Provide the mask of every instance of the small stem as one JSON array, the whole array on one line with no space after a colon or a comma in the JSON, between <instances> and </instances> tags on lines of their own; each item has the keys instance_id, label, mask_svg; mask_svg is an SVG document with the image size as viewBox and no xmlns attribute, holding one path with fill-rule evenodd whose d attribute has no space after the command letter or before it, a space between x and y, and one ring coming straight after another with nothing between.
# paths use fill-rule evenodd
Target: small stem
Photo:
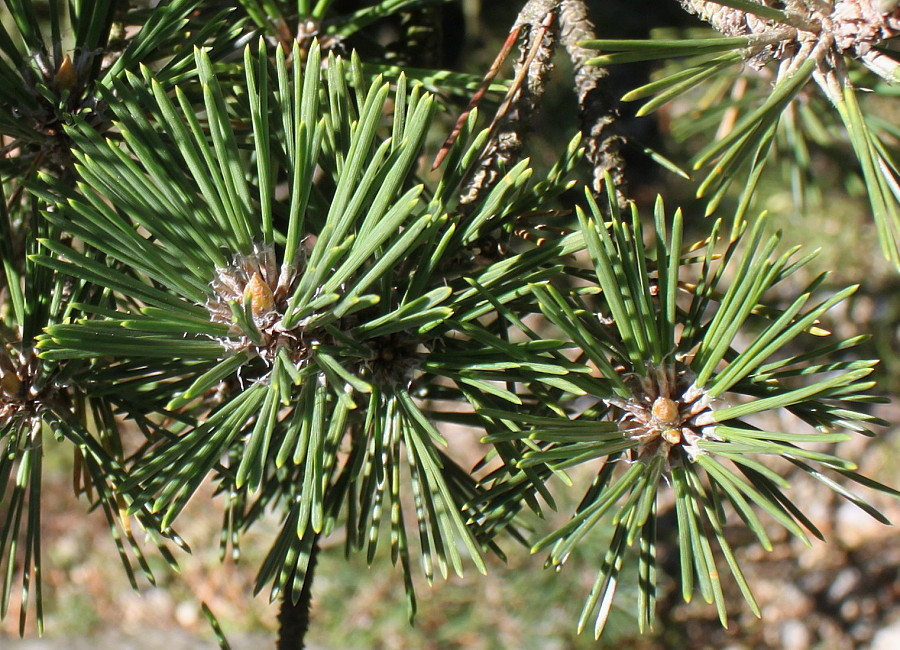
<instances>
[{"instance_id":1,"label":"small stem","mask_svg":"<svg viewBox=\"0 0 900 650\"><path fill-rule=\"evenodd\" d=\"M501 170L510 168L520 159L525 135L540 104L546 89L547 78L552 67L551 60L557 39L555 19L559 0L529 0L518 15L510 34L525 35L520 45L521 56L514 64L515 77L509 92L499 108L489 129L491 134L488 144L480 156L474 172L468 180L460 198L460 203L464 206L474 204L490 190L501 177Z\"/></svg>"},{"instance_id":2,"label":"small stem","mask_svg":"<svg viewBox=\"0 0 900 650\"><path fill-rule=\"evenodd\" d=\"M276 650L302 650L305 646L305 636L309 628L311 601L311 592L319 546L319 539L317 535L312 546L302 588L296 603L292 599L292 588L288 587L283 594L278 618L279 628L279 637L277 643ZM293 575L287 584L293 585Z\"/></svg>"},{"instance_id":3,"label":"small stem","mask_svg":"<svg viewBox=\"0 0 900 650\"><path fill-rule=\"evenodd\" d=\"M603 191L605 174L609 173L617 190L617 196L620 207L625 205L624 161L620 151L624 140L617 130L615 124L619 116L616 102L607 90L603 81L608 74L607 69L597 66L587 65L587 61L597 53L578 44L583 41L596 39L595 27L588 17L588 9L584 0L563 0L560 4L560 41L565 48L573 64L576 90L578 97L584 140L587 150L587 156L593 168L593 179L592 188L597 194Z\"/></svg>"}]
</instances>

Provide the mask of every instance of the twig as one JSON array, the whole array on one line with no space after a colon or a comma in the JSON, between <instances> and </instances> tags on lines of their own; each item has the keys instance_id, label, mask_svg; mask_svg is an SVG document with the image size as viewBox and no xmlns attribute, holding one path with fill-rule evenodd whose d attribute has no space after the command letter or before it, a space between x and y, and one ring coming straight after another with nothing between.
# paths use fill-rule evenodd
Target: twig
<instances>
[{"instance_id":1,"label":"twig","mask_svg":"<svg viewBox=\"0 0 900 650\"><path fill-rule=\"evenodd\" d=\"M432 170L437 169L443 161L453 144L457 139L470 113L479 103L497 74L519 36L522 27L512 29L507 37L500 51L493 61L491 66L466 108L459 117L454 127L436 156L432 166Z\"/></svg>"},{"instance_id":2,"label":"twig","mask_svg":"<svg viewBox=\"0 0 900 650\"><path fill-rule=\"evenodd\" d=\"M303 585L297 601L293 601L293 575L287 583L288 587L282 595L280 610L278 615L279 633L276 650L302 650L305 646L305 636L309 627L312 596L311 591L319 548L319 538L316 534L310 553L304 577Z\"/></svg>"},{"instance_id":3,"label":"twig","mask_svg":"<svg viewBox=\"0 0 900 650\"><path fill-rule=\"evenodd\" d=\"M561 0L559 12L559 37L573 64L576 90L578 97L582 129L587 158L592 165L593 171L592 189L599 194L603 190L605 173L610 173L616 188L620 204L624 203L624 161L621 155L621 149L624 139L615 127L619 114L616 103L607 91L603 82L609 72L604 68L585 63L597 53L578 45L582 41L596 39L595 27L588 17L588 10L584 0Z\"/></svg>"},{"instance_id":4,"label":"twig","mask_svg":"<svg viewBox=\"0 0 900 650\"><path fill-rule=\"evenodd\" d=\"M563 44L573 64L576 90L580 107L581 129L592 169L592 186L595 192L602 192L605 174L610 174L616 187L619 203L624 204L624 162L620 152L624 140L614 126L619 116L616 104L605 89L603 80L609 73L603 68L586 64L596 53L581 46L579 42L596 38L594 26L588 18L588 10L584 0L529 0L519 13L502 48L480 86L454 127L434 161L434 168L440 165L459 134L473 107L477 105L515 43L524 35L520 45L521 55L514 67L514 80L491 125L488 141L460 197L462 206L473 204L496 183L504 169L508 169L520 157L525 134L544 94L547 76L552 68L551 61L557 41Z\"/></svg>"},{"instance_id":5,"label":"twig","mask_svg":"<svg viewBox=\"0 0 900 650\"><path fill-rule=\"evenodd\" d=\"M515 79L491 126L492 135L480 157L475 171L470 178L460 198L460 204L465 205L474 203L497 182L503 169L508 169L521 154L524 135L545 91L547 76L552 68L551 60L556 42L554 24L559 0L529 0L520 12L511 30L511 35L525 32L526 36L520 47L522 54L514 66Z\"/></svg>"}]
</instances>

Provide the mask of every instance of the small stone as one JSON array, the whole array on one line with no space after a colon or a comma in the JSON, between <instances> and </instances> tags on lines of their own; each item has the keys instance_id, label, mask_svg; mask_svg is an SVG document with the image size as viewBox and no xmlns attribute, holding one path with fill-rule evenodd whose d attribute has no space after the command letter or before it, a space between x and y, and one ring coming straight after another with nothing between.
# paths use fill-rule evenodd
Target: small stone
<instances>
[{"instance_id":1,"label":"small stone","mask_svg":"<svg viewBox=\"0 0 900 650\"><path fill-rule=\"evenodd\" d=\"M827 595L831 602L837 603L845 599L858 587L861 577L860 571L855 568L846 568L839 573L828 590Z\"/></svg>"},{"instance_id":2,"label":"small stone","mask_svg":"<svg viewBox=\"0 0 900 650\"><path fill-rule=\"evenodd\" d=\"M884 525L851 503L845 503L838 508L836 517L835 532L840 542L847 548L852 549L857 548L869 541L876 539L883 534Z\"/></svg>"},{"instance_id":3,"label":"small stone","mask_svg":"<svg viewBox=\"0 0 900 650\"><path fill-rule=\"evenodd\" d=\"M177 622L184 627L191 627L196 625L199 619L198 608L195 603L184 601L178 604L175 609L174 615Z\"/></svg>"},{"instance_id":4,"label":"small stone","mask_svg":"<svg viewBox=\"0 0 900 650\"><path fill-rule=\"evenodd\" d=\"M795 619L791 619L784 622L781 627L781 647L787 650L805 650L811 646L811 634L802 621Z\"/></svg>"},{"instance_id":5,"label":"small stone","mask_svg":"<svg viewBox=\"0 0 900 650\"><path fill-rule=\"evenodd\" d=\"M896 621L890 625L879 630L874 636L869 650L895 650L900 647L900 621Z\"/></svg>"}]
</instances>

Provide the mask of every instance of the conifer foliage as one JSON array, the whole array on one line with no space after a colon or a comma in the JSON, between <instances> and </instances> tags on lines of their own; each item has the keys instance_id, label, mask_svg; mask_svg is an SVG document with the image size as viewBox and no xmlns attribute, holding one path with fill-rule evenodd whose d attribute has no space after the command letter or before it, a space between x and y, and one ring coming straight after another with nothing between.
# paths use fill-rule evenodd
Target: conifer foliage
<instances>
[{"instance_id":1,"label":"conifer foliage","mask_svg":"<svg viewBox=\"0 0 900 650\"><path fill-rule=\"evenodd\" d=\"M524 2L507 45L522 51L511 81L491 84L457 72L403 66L390 47L376 46L378 24L433 26L444 3L425 0L357 3L299 0L104 2L5 0L0 15L0 445L0 614L7 615L19 589L20 631L30 610L42 631L42 459L49 444L69 447L84 509L101 508L132 584L155 579L145 553L159 553L172 567L191 560L177 529L183 509L204 483L213 482L224 509L220 549L237 557L244 534L272 513L281 522L255 583L282 604L280 647L302 647L309 601L319 542L337 531L371 562L386 544L415 616L414 577L487 570L486 557L525 542L557 569L602 526L610 531L578 628L603 632L625 563L636 566L640 630L653 628L659 543L677 543L683 598L699 591L726 624L723 562L753 612L760 610L723 529L738 521L768 550L770 519L801 539L822 534L792 499L784 466L800 470L887 524L856 486L899 494L863 476L829 445L887 424L871 414L876 362L855 355L859 338L842 340L825 329L830 310L856 289L832 290L822 275L786 301L772 292L804 274L814 252L782 248L767 218L753 216L754 194L766 161L779 148L792 148L791 179L810 179L806 135L825 143L801 117L819 100L836 109L828 140L849 142L888 257L898 260L897 129L861 107L854 89L866 82L888 97L899 67L888 43L900 28L896 2L682 2L723 34L715 37L635 41L596 40L576 0ZM736 98L732 129L697 153L696 168L712 168L697 192L712 197L698 239L659 198L650 219L628 201L620 160L594 156L614 134L571 120L571 139L540 172L521 152L530 110L539 106L557 42L577 60L582 115L598 114L583 80L603 84L602 64L688 56L624 98L649 98L644 114L722 77L760 95L750 103L719 82L715 92ZM557 530L524 532L525 511L544 512L580 465L594 477L569 521ZM472 468L458 451L479 440L485 458ZM462 109L454 97L476 95L442 148L439 144ZM770 414L791 415L793 427L774 431ZM658 526L665 508L677 515L674 531ZM705 122L723 117L710 102ZM585 63L586 47L604 52Z\"/></svg>"}]
</instances>

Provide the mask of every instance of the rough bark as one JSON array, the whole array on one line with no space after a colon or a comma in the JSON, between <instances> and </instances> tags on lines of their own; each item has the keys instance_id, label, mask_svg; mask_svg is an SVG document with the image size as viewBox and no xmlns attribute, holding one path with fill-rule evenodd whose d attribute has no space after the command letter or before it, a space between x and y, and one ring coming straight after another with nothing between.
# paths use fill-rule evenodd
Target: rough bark
<instances>
[{"instance_id":1,"label":"rough bark","mask_svg":"<svg viewBox=\"0 0 900 650\"><path fill-rule=\"evenodd\" d=\"M297 602L293 600L290 587L286 589L282 598L278 617L279 633L276 650L302 650L305 646L305 636L308 630L310 621L310 612L312 596L311 591L319 547L318 536L313 543L301 590ZM293 584L293 576L288 582L288 586Z\"/></svg>"},{"instance_id":2,"label":"rough bark","mask_svg":"<svg viewBox=\"0 0 900 650\"><path fill-rule=\"evenodd\" d=\"M608 91L604 80L609 74L605 68L585 64L589 59L596 56L596 51L582 47L579 42L597 38L594 26L588 17L588 10L584 0L563 0L560 5L559 28L559 37L573 64L575 87L578 96L582 131L587 157L593 168L593 191L602 192L605 174L610 173L621 202L625 191L624 164L621 152L624 139L616 127L619 114L615 101Z\"/></svg>"},{"instance_id":3,"label":"rough bark","mask_svg":"<svg viewBox=\"0 0 900 650\"><path fill-rule=\"evenodd\" d=\"M556 7L559 0L530 0L519 14L513 26L512 32L520 29L526 34L520 45L521 54L514 66L514 79L513 90L498 110L496 121L492 126L493 136L480 158L476 169L463 190L460 200L462 205L472 204L478 201L521 156L525 136L531 126L532 117L538 109L546 87L546 80L553 67L551 62L556 42Z\"/></svg>"}]
</instances>

